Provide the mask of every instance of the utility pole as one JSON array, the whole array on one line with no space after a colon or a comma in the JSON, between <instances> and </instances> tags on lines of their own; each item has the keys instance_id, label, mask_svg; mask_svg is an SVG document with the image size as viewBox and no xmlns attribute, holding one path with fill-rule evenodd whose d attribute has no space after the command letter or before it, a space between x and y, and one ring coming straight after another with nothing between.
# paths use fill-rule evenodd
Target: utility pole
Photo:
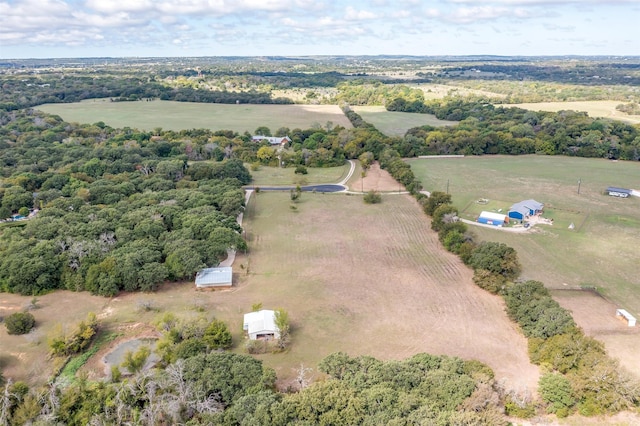
<instances>
[{"instance_id":1,"label":"utility pole","mask_svg":"<svg viewBox=\"0 0 640 426\"><path fill-rule=\"evenodd\" d=\"M578 185L577 192L578 196L580 194L581 178L578 179Z\"/></svg>"}]
</instances>

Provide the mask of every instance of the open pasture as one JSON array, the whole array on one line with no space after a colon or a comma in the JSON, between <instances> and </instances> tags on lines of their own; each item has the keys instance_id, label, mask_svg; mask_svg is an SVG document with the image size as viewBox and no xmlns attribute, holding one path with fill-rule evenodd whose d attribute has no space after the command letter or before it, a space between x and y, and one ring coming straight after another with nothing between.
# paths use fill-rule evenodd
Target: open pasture
<instances>
[{"instance_id":1,"label":"open pasture","mask_svg":"<svg viewBox=\"0 0 640 426\"><path fill-rule=\"evenodd\" d=\"M384 106L354 106L353 110L360 115L367 122L372 124L385 135L390 136L404 136L407 130L416 127L427 125L438 127L449 126L457 124L457 122L437 119L434 115L387 111Z\"/></svg>"},{"instance_id":2,"label":"open pasture","mask_svg":"<svg viewBox=\"0 0 640 426\"><path fill-rule=\"evenodd\" d=\"M40 105L36 108L45 112L58 115L68 122L93 123L101 121L113 127L129 127L147 131L157 128L176 131L186 129L202 128L231 130L241 133L246 131L251 133L260 126L266 126L275 132L279 127L300 128L305 129L317 126L323 126L328 122L348 128L353 127L337 105L265 105L243 104L237 105L167 101L154 100L150 101L112 102L108 99L93 99L77 103Z\"/></svg>"},{"instance_id":3,"label":"open pasture","mask_svg":"<svg viewBox=\"0 0 640 426\"><path fill-rule=\"evenodd\" d=\"M286 185L297 185L335 183L340 181L347 176L350 169L350 164L347 161L343 166L335 167L319 168L307 167L308 174L294 174L295 167L281 168L275 167L261 166L256 170L251 170L250 172L253 178L251 185L255 186ZM250 170L250 164L245 164L246 168Z\"/></svg>"},{"instance_id":4,"label":"open pasture","mask_svg":"<svg viewBox=\"0 0 640 426\"><path fill-rule=\"evenodd\" d=\"M360 196L341 194L303 194L296 210L290 210L289 194L268 192L252 197L245 218L250 252L245 261L248 266L248 275L242 276L236 289L209 295L219 318L238 323L242 310L260 301L266 307L282 307L289 312L293 329L291 349L287 353L262 355L265 362L277 370L279 377L285 380L294 378L293 368L301 363L313 367L325 356L336 351L344 351L352 355L367 354L383 359L401 359L420 352L453 355L481 360L493 368L498 378L504 378L509 386L534 388L538 375L537 368L529 364L525 339L505 315L501 299L477 288L471 281L471 271L455 256L443 250L425 215L415 201L407 195L387 194L379 205L364 205Z\"/></svg>"},{"instance_id":5,"label":"open pasture","mask_svg":"<svg viewBox=\"0 0 640 426\"><path fill-rule=\"evenodd\" d=\"M539 280L552 289L594 287L616 306L626 309L636 317L640 317L640 281L638 245L640 238L640 199L635 197L624 199L602 195L607 186L630 188L640 188L640 163L564 157L532 156L485 156L477 157L409 160L413 170L428 191L439 190L445 192L448 180L453 203L462 210L478 199L501 200L500 206L532 198L545 204L545 217L554 218L554 225L537 224L531 233L515 234L493 229L474 227L470 229L482 240L503 242L516 249L523 267L521 278ZM582 319L593 314L587 304L567 304L580 326ZM622 327L611 335L620 332L627 333L626 327ZM568 229L569 223L575 223L575 230ZM614 316L615 310L607 311L606 315ZM580 194L578 194L578 179L580 179Z\"/></svg>"},{"instance_id":6,"label":"open pasture","mask_svg":"<svg viewBox=\"0 0 640 426\"><path fill-rule=\"evenodd\" d=\"M640 123L640 116L636 115L629 115L617 110L615 107L625 102L617 101L571 101L567 102L552 102L528 103L500 105L506 107L516 107L536 111L542 111L557 112L563 110L583 111L588 113L589 117L600 118L608 118L635 124Z\"/></svg>"},{"instance_id":7,"label":"open pasture","mask_svg":"<svg viewBox=\"0 0 640 426\"><path fill-rule=\"evenodd\" d=\"M446 96L484 96L492 98L505 98L506 95L494 92L469 88L465 87L445 84L422 83L411 86L423 91L425 99L428 100L444 98Z\"/></svg>"}]
</instances>

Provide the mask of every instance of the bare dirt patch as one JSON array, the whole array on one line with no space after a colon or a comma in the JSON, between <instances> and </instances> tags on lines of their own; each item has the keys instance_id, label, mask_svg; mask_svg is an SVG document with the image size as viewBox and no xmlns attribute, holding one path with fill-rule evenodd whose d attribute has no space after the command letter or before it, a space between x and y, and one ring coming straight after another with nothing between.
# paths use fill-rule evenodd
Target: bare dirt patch
<instances>
[{"instance_id":1,"label":"bare dirt patch","mask_svg":"<svg viewBox=\"0 0 640 426\"><path fill-rule=\"evenodd\" d=\"M108 303L109 299L91 295L87 293L76 293L68 291L59 291L38 297L38 304L39 308L31 311L36 320L36 326L28 335L14 336L8 335L5 327L0 327L0 361L5 377L10 377L16 380L24 380L31 384L41 382L47 379L53 373L53 364L48 358L48 348L47 339L54 329L69 329L79 322L85 319L89 311L99 314ZM23 309L31 300L31 296L22 296L4 293L0 293L0 316L4 316Z\"/></svg>"},{"instance_id":2,"label":"bare dirt patch","mask_svg":"<svg viewBox=\"0 0 640 426\"><path fill-rule=\"evenodd\" d=\"M380 192L405 191L405 188L400 185L386 170L381 169L379 163L376 162L369 168L363 180L360 170L355 172L354 175L355 180L350 181L349 188L352 191L362 191L367 192L373 190Z\"/></svg>"}]
</instances>

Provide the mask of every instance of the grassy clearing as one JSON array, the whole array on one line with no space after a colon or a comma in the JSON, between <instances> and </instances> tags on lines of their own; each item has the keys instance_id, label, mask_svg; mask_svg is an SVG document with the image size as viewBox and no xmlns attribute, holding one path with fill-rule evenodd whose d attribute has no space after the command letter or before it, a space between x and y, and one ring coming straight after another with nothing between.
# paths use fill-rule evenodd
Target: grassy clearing
<instances>
[{"instance_id":1,"label":"grassy clearing","mask_svg":"<svg viewBox=\"0 0 640 426\"><path fill-rule=\"evenodd\" d=\"M291 167L287 168L283 168L260 166L258 170L251 170L250 172L253 178L252 185L258 186L281 185L301 185L314 184L335 183L340 181L347 176L351 166L346 161L345 165L339 167L319 168L307 167L308 175L294 174L295 168ZM250 171L250 164L245 165Z\"/></svg>"},{"instance_id":2,"label":"grassy clearing","mask_svg":"<svg viewBox=\"0 0 640 426\"><path fill-rule=\"evenodd\" d=\"M101 121L115 128L129 127L148 131L158 128L177 131L182 129L209 128L214 130L225 129L242 133L246 131L251 133L260 126L267 126L273 131L283 127L307 129L316 126L323 126L328 122L348 128L352 126L337 105L251 105L247 104L235 105L161 101L111 102L107 99L94 99L77 103L63 104L49 104L41 105L36 108L45 112L58 115L68 122L93 123Z\"/></svg>"},{"instance_id":3,"label":"grassy clearing","mask_svg":"<svg viewBox=\"0 0 640 426\"><path fill-rule=\"evenodd\" d=\"M366 121L372 124L385 135L392 136L403 136L411 128L427 125L437 127L448 126L457 124L457 122L436 119L435 115L398 112L389 112L382 106L354 106L353 110L360 115Z\"/></svg>"},{"instance_id":4,"label":"grassy clearing","mask_svg":"<svg viewBox=\"0 0 640 426\"><path fill-rule=\"evenodd\" d=\"M485 96L493 98L505 98L506 95L494 92L474 89L457 86L441 84L434 84L426 83L428 84L421 83L423 84L412 85L412 87L420 89L424 92L424 96L426 100L440 99L448 95L457 96L468 96L472 95L477 96Z\"/></svg>"},{"instance_id":5,"label":"grassy clearing","mask_svg":"<svg viewBox=\"0 0 640 426\"><path fill-rule=\"evenodd\" d=\"M546 111L555 112L563 110L586 111L590 117L600 117L618 120L636 124L640 122L640 116L629 115L615 109L617 106L625 102L615 101L573 101L569 102L553 102L531 103L514 104L502 105L506 107L516 107L536 111Z\"/></svg>"},{"instance_id":6,"label":"grassy clearing","mask_svg":"<svg viewBox=\"0 0 640 426\"><path fill-rule=\"evenodd\" d=\"M609 185L630 188L640 188L640 163L563 157L523 156L515 157L485 156L460 159L442 159L410 160L412 168L427 190L445 190L448 181L454 204L462 210L480 198L498 201L502 209L524 199L533 198L545 204L545 217L554 218L554 226L538 225L538 232L524 235L501 232L490 229L472 228L481 239L505 242L517 250L524 268L523 278L540 280L553 289L568 286L592 286L640 318L640 277L638 269L637 243L640 239L640 204L639 198L619 199L603 195L603 190ZM569 223L574 223L576 230L568 230ZM580 179L580 194L576 193Z\"/></svg>"}]
</instances>

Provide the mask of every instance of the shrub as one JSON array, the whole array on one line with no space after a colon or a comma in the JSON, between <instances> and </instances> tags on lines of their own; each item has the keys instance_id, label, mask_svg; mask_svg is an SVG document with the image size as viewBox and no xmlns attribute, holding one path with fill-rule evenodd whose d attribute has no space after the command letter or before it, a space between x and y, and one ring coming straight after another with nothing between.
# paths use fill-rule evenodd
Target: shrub
<instances>
[{"instance_id":1,"label":"shrub","mask_svg":"<svg viewBox=\"0 0 640 426\"><path fill-rule=\"evenodd\" d=\"M364 202L367 204L374 204L381 203L382 199L381 195L377 192L373 190L370 190L364 197Z\"/></svg>"},{"instance_id":2,"label":"shrub","mask_svg":"<svg viewBox=\"0 0 640 426\"><path fill-rule=\"evenodd\" d=\"M245 344L245 350L250 354L261 354L266 353L267 349L267 342L263 340L248 340Z\"/></svg>"},{"instance_id":3,"label":"shrub","mask_svg":"<svg viewBox=\"0 0 640 426\"><path fill-rule=\"evenodd\" d=\"M475 269L485 269L495 274L500 274L508 279L512 279L518 276L521 268L518 260L516 251L512 248L503 243L493 242L484 242L477 246L471 255L469 262L470 266Z\"/></svg>"},{"instance_id":4,"label":"shrub","mask_svg":"<svg viewBox=\"0 0 640 426\"><path fill-rule=\"evenodd\" d=\"M302 165L297 165L294 171L295 174L301 174L305 175L308 174L308 171L306 167Z\"/></svg>"},{"instance_id":5,"label":"shrub","mask_svg":"<svg viewBox=\"0 0 640 426\"><path fill-rule=\"evenodd\" d=\"M49 340L49 346L52 354L56 356L64 356L82 352L88 347L98 330L97 316L93 313L88 313L86 321L81 321L70 334L66 335L61 330L55 333Z\"/></svg>"},{"instance_id":6,"label":"shrub","mask_svg":"<svg viewBox=\"0 0 640 426\"><path fill-rule=\"evenodd\" d=\"M539 389L542 400L548 404L547 411L551 413L556 413L560 417L566 417L569 413L569 409L576 403L575 398L573 395L571 384L568 379L560 374L548 373L541 377L539 384Z\"/></svg>"},{"instance_id":7,"label":"shrub","mask_svg":"<svg viewBox=\"0 0 640 426\"><path fill-rule=\"evenodd\" d=\"M5 318L5 325L9 335L19 335L28 333L35 325L35 320L34 316L30 313L26 312L17 312Z\"/></svg>"},{"instance_id":8,"label":"shrub","mask_svg":"<svg viewBox=\"0 0 640 426\"><path fill-rule=\"evenodd\" d=\"M507 280L503 276L498 274L494 274L484 269L478 269L474 271L473 282L481 288L493 294L497 294L505 287Z\"/></svg>"},{"instance_id":9,"label":"shrub","mask_svg":"<svg viewBox=\"0 0 640 426\"><path fill-rule=\"evenodd\" d=\"M211 349L225 349L231 347L232 343L232 336L228 329L227 325L223 322L219 320L213 320L206 329L202 341Z\"/></svg>"}]
</instances>

